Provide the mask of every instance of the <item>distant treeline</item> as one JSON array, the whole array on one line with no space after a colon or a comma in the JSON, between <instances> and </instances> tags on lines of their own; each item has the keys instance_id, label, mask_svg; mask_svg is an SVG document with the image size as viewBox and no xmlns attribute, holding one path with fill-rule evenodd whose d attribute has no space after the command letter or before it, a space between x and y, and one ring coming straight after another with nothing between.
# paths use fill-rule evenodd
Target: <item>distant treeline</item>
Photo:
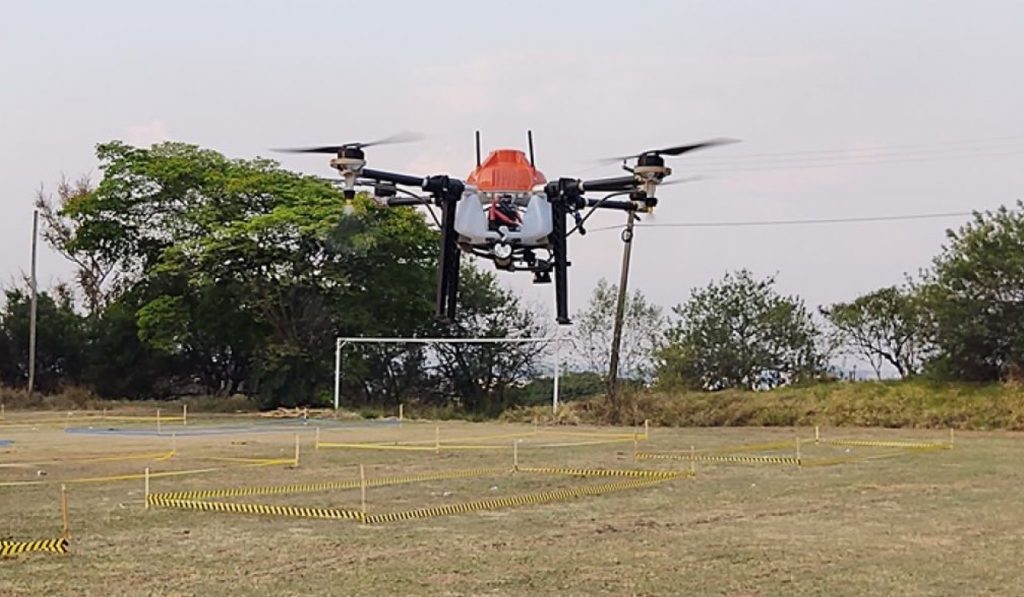
<instances>
[{"instance_id":1,"label":"distant treeline","mask_svg":"<svg viewBox=\"0 0 1024 597\"><path fill-rule=\"evenodd\" d=\"M347 204L330 184L285 170L269 160L235 160L189 145L168 142L143 150L114 141L97 147L103 177L94 185L86 180L60 183L54 194L37 197L45 241L75 266L74 279L39 294L36 389L45 393L76 385L105 398L167 398L185 395L247 395L266 407L328 404L333 393L334 339L338 336L542 336L551 332L547 319L472 264L463 265L459 322L446 325L432 316L438 234L416 210L383 208L364 195ZM762 279L741 269L685 296L668 314L634 290L627 302L621 369L634 389L718 391L733 388L756 390L831 378L829 364L840 354L852 354L881 371L948 381L984 382L1021 378L1024 365L1024 203L980 214L954 232L928 269L903 285L880 289L848 302L811 311L799 297L779 295L772 278ZM550 398L549 350L541 345L466 345L428 346L384 345L345 352L343 395L348 406L384 406L414 402L488 414ZM617 288L602 281L576 316L565 363L576 372L562 385L567 398L603 393ZM7 289L0 315L0 383L24 388L28 370L29 296L25 284Z\"/></svg>"}]
</instances>

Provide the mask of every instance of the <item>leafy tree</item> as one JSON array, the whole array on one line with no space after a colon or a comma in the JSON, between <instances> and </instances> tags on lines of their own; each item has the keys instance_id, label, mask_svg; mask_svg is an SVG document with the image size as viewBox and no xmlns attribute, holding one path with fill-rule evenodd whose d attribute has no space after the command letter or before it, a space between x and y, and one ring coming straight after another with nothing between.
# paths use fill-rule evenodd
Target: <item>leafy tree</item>
<instances>
[{"instance_id":1,"label":"leafy tree","mask_svg":"<svg viewBox=\"0 0 1024 597\"><path fill-rule=\"evenodd\" d=\"M832 325L838 333L840 342L852 352L867 359L880 380L883 366L888 362L902 378L916 374L920 369L924 341L922 335L925 316L919 298L909 290L897 287L886 287L864 295L849 303L839 303L821 309L821 313Z\"/></svg>"},{"instance_id":2,"label":"leafy tree","mask_svg":"<svg viewBox=\"0 0 1024 597\"><path fill-rule=\"evenodd\" d=\"M509 389L514 384L524 382L534 375L540 356L550 348L538 343L496 344L465 343L438 345L436 351L442 388L470 411L497 414L512 404ZM516 295L498 285L493 274L469 266L463 268L460 277L460 318L445 331L453 337L540 337L545 335L545 329L532 310L524 308Z\"/></svg>"},{"instance_id":3,"label":"leafy tree","mask_svg":"<svg viewBox=\"0 0 1024 597\"><path fill-rule=\"evenodd\" d=\"M719 281L693 291L689 301L672 309L677 318L669 333L669 343L660 353L658 380L663 385L679 384L705 390L717 390L736 387L749 389L772 388L800 378L814 376L822 370L824 359L816 344L820 333L800 298L782 296L775 290L773 277L757 281L748 270L727 274Z\"/></svg>"},{"instance_id":4,"label":"leafy tree","mask_svg":"<svg viewBox=\"0 0 1024 597\"><path fill-rule=\"evenodd\" d=\"M141 340L136 315L137 310L130 295L118 299L106 305L101 312L88 317L85 322L86 344L84 358L83 381L101 396L130 399L162 396L174 393L176 382L190 379L189 368L183 360L159 351Z\"/></svg>"},{"instance_id":5,"label":"leafy tree","mask_svg":"<svg viewBox=\"0 0 1024 597\"><path fill-rule=\"evenodd\" d=\"M664 345L667 320L659 306L650 303L640 290L635 290L626 300L623 323L619 370L622 376L641 379L648 378L653 372L654 354ZM571 335L573 346L587 369L606 375L609 369L610 353L613 337L618 291L617 285L610 284L604 279L600 279L587 305L575 314L575 323Z\"/></svg>"},{"instance_id":6,"label":"leafy tree","mask_svg":"<svg viewBox=\"0 0 1024 597\"><path fill-rule=\"evenodd\" d=\"M71 294L67 287L59 286L52 292L39 292L37 299L36 349L36 369L35 386L39 391L48 392L58 390L63 384L79 382L81 374L84 349L84 338L81 318L74 312ZM20 289L8 289L5 293L6 299L4 308L0 315L0 331L6 338L4 344L11 360L0 370L4 376L3 381L8 384L21 386L27 383L29 366L28 357L31 294Z\"/></svg>"},{"instance_id":7,"label":"leafy tree","mask_svg":"<svg viewBox=\"0 0 1024 597\"><path fill-rule=\"evenodd\" d=\"M41 188L36 196L35 205L44 223L41 235L51 247L76 266L75 279L82 293L87 313L97 313L114 298L119 290L117 265L108 254L83 248L80 243L76 243L77 233L75 220L62 214L73 210L75 202L87 198L93 189L88 177L82 177L73 182L63 177L58 184L56 201Z\"/></svg>"},{"instance_id":8,"label":"leafy tree","mask_svg":"<svg viewBox=\"0 0 1024 597\"><path fill-rule=\"evenodd\" d=\"M997 210L975 213L973 220L956 231L947 231L948 241L924 277L921 289L928 310L930 339L934 344L936 352L928 367L939 376L970 381L986 381L1024 377L1024 202L1018 202L1016 210L1002 207Z\"/></svg>"},{"instance_id":9,"label":"leafy tree","mask_svg":"<svg viewBox=\"0 0 1024 597\"><path fill-rule=\"evenodd\" d=\"M269 160L230 160L213 151L170 142L143 149L112 142L98 147L103 177L95 189L82 189L57 210L62 232L51 236L62 252L89 263L100 263L116 272L118 294L106 303L131 295L120 307L132 306L139 336L146 346L164 356L159 362L176 364L164 383L169 387L197 381L209 392L260 392L268 405L308 403L331 383L334 335L412 333L430 323L436 235L414 211L382 209L364 196L347 205L333 187L314 178L285 171Z\"/></svg>"}]
</instances>

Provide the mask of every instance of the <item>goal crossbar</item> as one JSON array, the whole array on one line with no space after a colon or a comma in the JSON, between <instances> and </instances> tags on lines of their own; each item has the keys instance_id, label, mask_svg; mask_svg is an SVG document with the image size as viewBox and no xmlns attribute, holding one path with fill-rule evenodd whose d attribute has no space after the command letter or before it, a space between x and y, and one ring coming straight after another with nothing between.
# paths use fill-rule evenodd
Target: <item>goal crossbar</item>
<instances>
[{"instance_id":1,"label":"goal crossbar","mask_svg":"<svg viewBox=\"0 0 1024 597\"><path fill-rule=\"evenodd\" d=\"M343 348L349 344L493 344L554 343L552 409L556 414L559 404L559 394L561 345L569 339L560 336L556 337L539 337L535 338L523 337L502 338L492 337L468 338L450 338L438 337L432 338L414 337L410 338L390 337L336 337L334 392L334 409L338 410L340 406L341 359Z\"/></svg>"}]
</instances>

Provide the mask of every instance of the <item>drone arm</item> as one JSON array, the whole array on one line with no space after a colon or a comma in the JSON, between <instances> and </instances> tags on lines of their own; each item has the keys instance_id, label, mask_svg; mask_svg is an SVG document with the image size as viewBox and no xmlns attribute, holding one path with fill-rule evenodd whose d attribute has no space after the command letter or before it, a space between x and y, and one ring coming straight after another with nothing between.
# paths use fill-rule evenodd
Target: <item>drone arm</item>
<instances>
[{"instance_id":1,"label":"drone arm","mask_svg":"<svg viewBox=\"0 0 1024 597\"><path fill-rule=\"evenodd\" d=\"M398 207L415 206L430 205L429 202L419 198L405 197L392 197L387 199L386 204L389 207Z\"/></svg>"},{"instance_id":2,"label":"drone arm","mask_svg":"<svg viewBox=\"0 0 1024 597\"><path fill-rule=\"evenodd\" d=\"M592 208L613 209L625 211L637 211L638 209L636 204L631 201L613 201L594 199L587 199L587 206Z\"/></svg>"},{"instance_id":3,"label":"drone arm","mask_svg":"<svg viewBox=\"0 0 1024 597\"><path fill-rule=\"evenodd\" d=\"M364 168L360 173L361 177L379 181L388 182L398 185L417 187L422 188L426 179L419 177L408 175Z\"/></svg>"},{"instance_id":4,"label":"drone arm","mask_svg":"<svg viewBox=\"0 0 1024 597\"><path fill-rule=\"evenodd\" d=\"M622 177L617 177L584 181L579 182L581 191L586 192L590 191L597 192L609 192L626 191L634 189L637 183L633 176L626 176Z\"/></svg>"}]
</instances>

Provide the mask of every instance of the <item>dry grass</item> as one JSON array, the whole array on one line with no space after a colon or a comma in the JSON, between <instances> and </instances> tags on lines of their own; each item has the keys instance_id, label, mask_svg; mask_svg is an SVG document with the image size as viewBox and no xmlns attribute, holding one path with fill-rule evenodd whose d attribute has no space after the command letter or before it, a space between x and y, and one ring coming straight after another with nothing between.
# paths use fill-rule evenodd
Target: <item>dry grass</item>
<instances>
[{"instance_id":1,"label":"dry grass","mask_svg":"<svg viewBox=\"0 0 1024 597\"><path fill-rule=\"evenodd\" d=\"M619 420L630 424L648 418L653 424L672 427L771 426L808 426L815 425L865 427L991 430L996 429L1024 431L1024 386L1012 383L1000 384L937 383L925 380L817 383L805 386L788 386L769 391L726 390L721 392L673 391L641 391L624 395ZM603 397L567 403L559 412L557 422L572 424L614 420ZM512 409L502 416L506 421L524 421L539 417L544 421L553 418L549 407Z\"/></svg>"},{"instance_id":2,"label":"dry grass","mask_svg":"<svg viewBox=\"0 0 1024 597\"><path fill-rule=\"evenodd\" d=\"M0 594L163 595L361 595L714 594L737 595L822 594L1024 594L1024 577L1018 572L1024 539L1019 435L1010 433L964 433L953 450L830 467L699 465L697 480L676 480L651 488L540 506L373 526L350 523L143 508L142 480L70 484L73 555L41 554L0 562ZM304 432L302 466L246 468L212 457L288 457L293 451L294 431L177 438L178 456L165 461L47 463L23 467L0 466L0 481L45 480L45 486L0 487L0 538L47 538L59 534L58 483L82 477L138 472L147 464L155 470L226 466L219 472L153 481L154 491L257 485L354 478L361 462L372 476L511 464L511 443L505 439L470 441L508 445L502 450L418 452L312 449L313 433ZM0 421L0 439L14 439L14 446L0 447L0 464L168 450L170 438L81 436L64 433L60 424L5 428L19 416ZM533 436L531 425L442 423L442 439L513 433L524 435L520 457L523 465L645 468L688 467L685 463L633 463L632 442L559 448L530 447L540 443L570 443L583 438L557 434ZM514 494L580 483L565 478L500 475L494 478L439 481L369 490L369 508L380 511ZM654 429L645 449L682 450L792 438L791 429ZM435 426L422 423L398 427L323 430L322 441L432 441ZM358 491L248 499L264 503L357 506ZM935 431L842 430L841 435L942 441L947 435ZM874 452L866 448L842 448L805 446L805 457ZM570 430L631 433L633 429L576 429Z\"/></svg>"}]
</instances>

